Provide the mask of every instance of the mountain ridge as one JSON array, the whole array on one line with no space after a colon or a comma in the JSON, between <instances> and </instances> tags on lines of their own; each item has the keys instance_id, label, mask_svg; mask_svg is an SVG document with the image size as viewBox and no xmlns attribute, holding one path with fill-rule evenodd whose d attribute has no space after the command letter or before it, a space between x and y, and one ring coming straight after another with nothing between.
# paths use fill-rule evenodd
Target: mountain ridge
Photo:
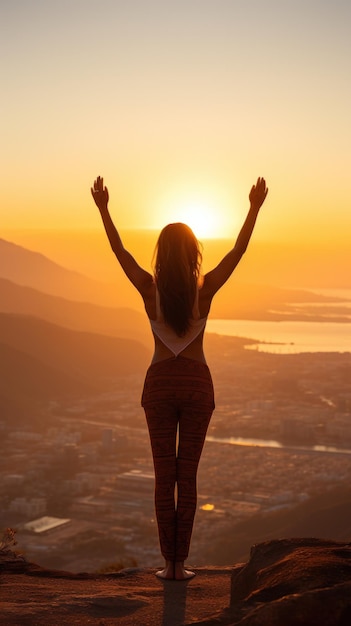
<instances>
[{"instance_id":1,"label":"mountain ridge","mask_svg":"<svg viewBox=\"0 0 351 626\"><path fill-rule=\"evenodd\" d=\"M118 373L135 371L136 364L143 361L147 362L148 350L135 340L121 338L102 335L85 331L75 331L40 319L36 317L10 313L11 314L0 313L0 341L24 352L28 353L46 363L51 363L54 358L56 368L66 371L77 369L81 374L88 371L93 364L95 372L100 367L105 377L111 368L111 377ZM121 354L124 359L123 363L118 362L116 354ZM67 360L68 353L70 357L69 363Z\"/></svg>"},{"instance_id":2,"label":"mountain ridge","mask_svg":"<svg viewBox=\"0 0 351 626\"><path fill-rule=\"evenodd\" d=\"M0 313L0 406L2 416L20 415L24 409L30 409L31 414L51 400L62 401L72 398L83 397L118 387L120 381L126 376L142 376L149 361L149 352L145 346L136 340L126 339L67 329L32 316ZM23 417L27 414L25 410Z\"/></svg>"},{"instance_id":3,"label":"mountain ridge","mask_svg":"<svg viewBox=\"0 0 351 626\"><path fill-rule=\"evenodd\" d=\"M126 307L114 308L87 302L81 302L70 300L66 298L45 293L33 287L20 285L8 279L0 278L0 311L4 313L17 313L25 315L30 315L73 330L80 330L123 338L137 339L146 344L150 344L151 334L145 315L133 309Z\"/></svg>"},{"instance_id":4,"label":"mountain ridge","mask_svg":"<svg viewBox=\"0 0 351 626\"><path fill-rule=\"evenodd\" d=\"M76 301L86 301L96 303L111 301L111 286L86 276L74 270L68 269L50 259L42 253L30 250L12 242L0 238L0 276L18 284L37 289L51 295L58 296Z\"/></svg>"},{"instance_id":5,"label":"mountain ridge","mask_svg":"<svg viewBox=\"0 0 351 626\"><path fill-rule=\"evenodd\" d=\"M64 268L40 253L32 251L0 238L0 278L54 297L58 297L68 300L111 309L124 308L119 306L121 302L128 303L128 308L144 315L143 303L140 296L119 269L116 273L116 278L113 284L103 283L72 270ZM314 302L321 303L336 302L337 298L323 296L305 289L292 289L259 284L244 283L234 280L224 285L211 306L211 318L238 319L302 319L308 321L312 320L310 313L305 315L295 306L299 303ZM347 310L340 308L339 312L335 311L335 321L347 321ZM109 318L108 325L113 328L113 324ZM68 308L67 303L61 303L62 307ZM9 298L9 285L7 285L7 297ZM318 311L314 311L314 316L318 318ZM106 310L103 319L107 320ZM3 304L0 310L4 310Z\"/></svg>"},{"instance_id":6,"label":"mountain ridge","mask_svg":"<svg viewBox=\"0 0 351 626\"><path fill-rule=\"evenodd\" d=\"M3 615L7 625L17 626L19 622L38 625L73 623L78 626L98 621L108 626L119 624L126 626L144 625L189 626L195 623L202 626L326 626L345 626L349 624L351 612L351 588L350 543L312 538L274 540L252 546L249 561L224 568L209 567L196 568L197 576L190 582L159 581L153 569L128 568L120 570L116 569L104 574L88 574L83 572L75 575L69 572L45 569L8 550L0 556L0 567L2 578Z\"/></svg>"}]
</instances>

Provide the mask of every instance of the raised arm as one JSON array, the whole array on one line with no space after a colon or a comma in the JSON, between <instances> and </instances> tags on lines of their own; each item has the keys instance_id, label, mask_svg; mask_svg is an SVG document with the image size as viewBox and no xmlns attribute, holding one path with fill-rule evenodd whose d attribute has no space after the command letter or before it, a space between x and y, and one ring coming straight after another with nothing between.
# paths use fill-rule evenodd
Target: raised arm
<instances>
[{"instance_id":1,"label":"raised arm","mask_svg":"<svg viewBox=\"0 0 351 626\"><path fill-rule=\"evenodd\" d=\"M234 246L230 251L214 269L205 275L204 280L203 288L210 299L217 292L228 279L239 262L247 248L249 242L254 228L259 210L263 203L268 193L268 189L264 178L258 178L256 184L252 186L249 196L250 204L250 208L244 223L241 229Z\"/></svg>"},{"instance_id":2,"label":"raised arm","mask_svg":"<svg viewBox=\"0 0 351 626\"><path fill-rule=\"evenodd\" d=\"M99 176L94 182L91 192L94 200L100 212L104 227L112 249L116 256L122 268L129 279L143 297L145 295L153 280L151 274L139 266L134 258L124 247L118 231L114 225L108 209L109 195L107 187L103 183L103 178Z\"/></svg>"}]
</instances>

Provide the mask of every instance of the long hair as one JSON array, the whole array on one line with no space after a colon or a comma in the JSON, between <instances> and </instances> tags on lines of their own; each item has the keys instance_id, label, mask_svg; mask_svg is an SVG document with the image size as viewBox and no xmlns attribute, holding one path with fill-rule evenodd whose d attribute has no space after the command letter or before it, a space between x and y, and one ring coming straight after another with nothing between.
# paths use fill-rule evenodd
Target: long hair
<instances>
[{"instance_id":1,"label":"long hair","mask_svg":"<svg viewBox=\"0 0 351 626\"><path fill-rule=\"evenodd\" d=\"M200 245L192 230L184 223L172 223L163 228L157 242L154 255L154 273L156 285L160 296L160 306L165 322L180 336L185 335L189 327L199 280L202 257Z\"/></svg>"}]
</instances>

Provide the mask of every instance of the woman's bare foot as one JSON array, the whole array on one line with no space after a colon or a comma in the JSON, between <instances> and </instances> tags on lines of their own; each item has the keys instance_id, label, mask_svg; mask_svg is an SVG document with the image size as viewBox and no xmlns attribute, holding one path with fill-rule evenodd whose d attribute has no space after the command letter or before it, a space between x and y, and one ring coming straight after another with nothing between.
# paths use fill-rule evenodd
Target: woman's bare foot
<instances>
[{"instance_id":1,"label":"woman's bare foot","mask_svg":"<svg viewBox=\"0 0 351 626\"><path fill-rule=\"evenodd\" d=\"M162 579L169 580L174 580L175 576L174 573L174 563L171 561L166 561L165 564L165 568L162 570L156 572L156 576Z\"/></svg>"},{"instance_id":2,"label":"woman's bare foot","mask_svg":"<svg viewBox=\"0 0 351 626\"><path fill-rule=\"evenodd\" d=\"M164 569L156 572L156 576L162 579L167 580L177 580L179 581L191 579L195 576L195 573L191 571L184 568L184 562L178 562L166 561Z\"/></svg>"},{"instance_id":3,"label":"woman's bare foot","mask_svg":"<svg viewBox=\"0 0 351 626\"><path fill-rule=\"evenodd\" d=\"M174 579L177 580L187 580L192 578L195 576L195 572L193 572L184 568L184 562L175 562L174 565Z\"/></svg>"}]
</instances>

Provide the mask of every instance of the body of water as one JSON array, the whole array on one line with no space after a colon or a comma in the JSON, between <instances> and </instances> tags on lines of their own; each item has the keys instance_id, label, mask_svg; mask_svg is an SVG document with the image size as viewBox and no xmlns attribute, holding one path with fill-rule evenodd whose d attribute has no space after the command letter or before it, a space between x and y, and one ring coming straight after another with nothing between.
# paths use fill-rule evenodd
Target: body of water
<instances>
[{"instance_id":1,"label":"body of water","mask_svg":"<svg viewBox=\"0 0 351 626\"><path fill-rule=\"evenodd\" d=\"M328 321L328 314L323 321L294 321L290 320L282 321L241 320L219 319L209 319L207 325L207 331L222 335L233 336L251 339L262 343L248 344L248 348L266 352L287 354L292 353L315 352L351 352L351 315L350 322L336 322ZM314 294L336 298L333 302L313 302L313 307L332 307L342 306L346 308L351 308L351 289L316 289L311 288L307 290ZM299 303L299 308L307 312L312 303Z\"/></svg>"},{"instance_id":2,"label":"body of water","mask_svg":"<svg viewBox=\"0 0 351 626\"><path fill-rule=\"evenodd\" d=\"M317 445L311 446L302 446L286 445L274 440L266 440L237 437L225 437L221 438L219 437L207 436L205 441L212 442L244 446L255 447L272 448L291 451L300 452L327 453L334 454L351 455L351 450L347 449L339 448L332 446Z\"/></svg>"},{"instance_id":3,"label":"body of water","mask_svg":"<svg viewBox=\"0 0 351 626\"><path fill-rule=\"evenodd\" d=\"M256 340L263 343L248 344L248 348L266 352L287 354L292 353L315 352L351 352L351 323L319 322L287 321L232 320L224 319L209 319L207 323L207 331L221 335L241 337Z\"/></svg>"}]
</instances>

